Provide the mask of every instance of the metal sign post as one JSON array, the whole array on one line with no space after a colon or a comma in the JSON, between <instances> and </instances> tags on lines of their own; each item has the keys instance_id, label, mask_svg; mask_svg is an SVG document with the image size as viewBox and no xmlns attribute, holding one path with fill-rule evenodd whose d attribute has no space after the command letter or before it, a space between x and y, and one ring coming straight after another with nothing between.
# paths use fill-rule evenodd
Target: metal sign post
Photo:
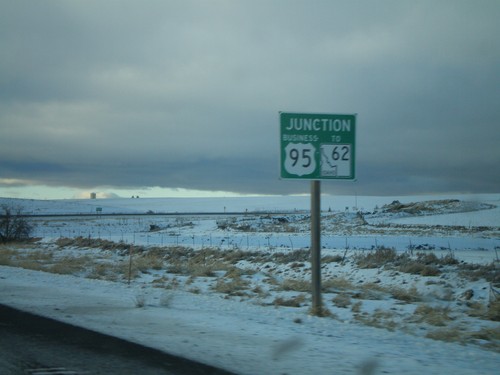
<instances>
[{"instance_id":1,"label":"metal sign post","mask_svg":"<svg viewBox=\"0 0 500 375\"><path fill-rule=\"evenodd\" d=\"M312 308L311 313L314 315L322 315L323 310L322 306L321 289L321 232L320 209L320 188L321 181L315 180L311 182L311 261L312 283Z\"/></svg>"},{"instance_id":2,"label":"metal sign post","mask_svg":"<svg viewBox=\"0 0 500 375\"><path fill-rule=\"evenodd\" d=\"M280 113L280 176L284 179L298 179L311 180L311 257L312 279L312 315L323 315L323 310L321 296L321 225L320 221L321 205L320 198L321 194L320 180L355 180L355 150L356 116L352 114L330 114Z\"/></svg>"}]
</instances>

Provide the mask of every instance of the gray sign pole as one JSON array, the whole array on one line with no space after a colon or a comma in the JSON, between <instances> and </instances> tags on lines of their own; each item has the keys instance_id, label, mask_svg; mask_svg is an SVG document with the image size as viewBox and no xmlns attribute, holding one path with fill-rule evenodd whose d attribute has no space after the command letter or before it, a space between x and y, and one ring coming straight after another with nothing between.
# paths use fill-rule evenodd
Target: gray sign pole
<instances>
[{"instance_id":1,"label":"gray sign pole","mask_svg":"<svg viewBox=\"0 0 500 375\"><path fill-rule=\"evenodd\" d=\"M321 204L320 199L321 189L319 180L313 180L311 183L311 259L312 281L312 314L315 315L321 316L323 311L321 296L321 231L320 214Z\"/></svg>"}]
</instances>

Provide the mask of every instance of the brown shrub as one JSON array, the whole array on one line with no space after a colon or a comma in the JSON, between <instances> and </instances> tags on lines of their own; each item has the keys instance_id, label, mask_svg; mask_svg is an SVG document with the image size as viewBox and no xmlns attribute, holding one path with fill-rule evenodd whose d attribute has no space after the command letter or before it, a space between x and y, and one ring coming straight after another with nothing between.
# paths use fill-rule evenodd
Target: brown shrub
<instances>
[{"instance_id":1,"label":"brown shrub","mask_svg":"<svg viewBox=\"0 0 500 375\"><path fill-rule=\"evenodd\" d=\"M341 277L333 277L322 281L322 289L324 292L340 290L349 290L354 288L354 286L351 281L345 278Z\"/></svg>"},{"instance_id":2,"label":"brown shrub","mask_svg":"<svg viewBox=\"0 0 500 375\"><path fill-rule=\"evenodd\" d=\"M421 300L421 297L417 289L414 286L409 289L406 289L397 287L393 287L389 289L390 292L393 298L397 299L401 301L409 303L413 302L417 302Z\"/></svg>"},{"instance_id":3,"label":"brown shrub","mask_svg":"<svg viewBox=\"0 0 500 375\"><path fill-rule=\"evenodd\" d=\"M282 290L287 291L308 292L312 291L311 286L311 282L305 280L285 279L280 285Z\"/></svg>"},{"instance_id":4,"label":"brown shrub","mask_svg":"<svg viewBox=\"0 0 500 375\"><path fill-rule=\"evenodd\" d=\"M500 286L500 270L496 263L492 261L492 263L486 265L476 264L469 264L467 263L459 265L459 275L467 278L473 281L483 279L489 282L494 286Z\"/></svg>"},{"instance_id":5,"label":"brown shrub","mask_svg":"<svg viewBox=\"0 0 500 375\"><path fill-rule=\"evenodd\" d=\"M437 267L416 261L409 260L403 264L398 267L398 271L406 273L413 274L424 276L436 276L441 274L441 271Z\"/></svg>"},{"instance_id":6,"label":"brown shrub","mask_svg":"<svg viewBox=\"0 0 500 375\"><path fill-rule=\"evenodd\" d=\"M462 333L462 332L457 329L451 329L448 327L445 329L440 329L433 331L430 332L426 334L426 337L431 339L436 340L448 342L457 342L464 343L464 337Z\"/></svg>"},{"instance_id":7,"label":"brown shrub","mask_svg":"<svg viewBox=\"0 0 500 375\"><path fill-rule=\"evenodd\" d=\"M367 268L378 268L390 263L394 262L398 257L395 249L389 248L381 247L372 252L365 254L359 254L355 256L355 260L358 267L366 269Z\"/></svg>"},{"instance_id":8,"label":"brown shrub","mask_svg":"<svg viewBox=\"0 0 500 375\"><path fill-rule=\"evenodd\" d=\"M496 321L500 321L500 300L496 300L489 303L487 311L486 316L489 320Z\"/></svg>"},{"instance_id":9,"label":"brown shrub","mask_svg":"<svg viewBox=\"0 0 500 375\"><path fill-rule=\"evenodd\" d=\"M277 297L273 302L273 304L277 306L296 307L301 307L305 301L306 299L305 295L302 294L291 298Z\"/></svg>"},{"instance_id":10,"label":"brown shrub","mask_svg":"<svg viewBox=\"0 0 500 375\"><path fill-rule=\"evenodd\" d=\"M230 280L226 280L222 278L218 279L216 284L213 288L216 292L226 294L233 296L240 296L247 294L243 292L249 287L249 282L241 278L234 278Z\"/></svg>"},{"instance_id":11,"label":"brown shrub","mask_svg":"<svg viewBox=\"0 0 500 375\"><path fill-rule=\"evenodd\" d=\"M351 298L349 294L343 293L338 293L332 300L332 301L334 304L336 306L340 308L347 308L350 304L351 306Z\"/></svg>"},{"instance_id":12,"label":"brown shrub","mask_svg":"<svg viewBox=\"0 0 500 375\"><path fill-rule=\"evenodd\" d=\"M428 305L422 304L417 307L413 314L415 321L420 323L423 322L435 326L446 326L448 322L453 319L449 316L450 308L446 307L433 307Z\"/></svg>"}]
</instances>

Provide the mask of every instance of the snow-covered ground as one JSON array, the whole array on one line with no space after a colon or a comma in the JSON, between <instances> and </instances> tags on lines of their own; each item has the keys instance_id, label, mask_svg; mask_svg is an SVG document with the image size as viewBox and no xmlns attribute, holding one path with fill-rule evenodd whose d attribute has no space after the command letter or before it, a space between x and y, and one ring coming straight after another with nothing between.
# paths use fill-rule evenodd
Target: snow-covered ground
<instances>
[{"instance_id":1,"label":"snow-covered ground","mask_svg":"<svg viewBox=\"0 0 500 375\"><path fill-rule=\"evenodd\" d=\"M242 374L496 374L500 365L500 326L492 308L499 285L500 219L500 194L438 197L322 197L323 304L328 313L323 317L312 316L309 290L310 270L307 254L309 243L309 196L228 198L69 200L45 201L0 199L0 203L19 207L27 214L70 214L76 216L30 218L36 225L34 234L43 238L34 244L0 246L0 302L19 308L110 334ZM423 201L416 212L409 213L405 204ZM379 264L369 265L377 255L391 256ZM97 215L96 207L103 213L112 213L118 216ZM192 214L179 216L169 215L176 212ZM394 210L396 200L403 205ZM143 216L147 211L158 215Z\"/></svg>"}]
</instances>

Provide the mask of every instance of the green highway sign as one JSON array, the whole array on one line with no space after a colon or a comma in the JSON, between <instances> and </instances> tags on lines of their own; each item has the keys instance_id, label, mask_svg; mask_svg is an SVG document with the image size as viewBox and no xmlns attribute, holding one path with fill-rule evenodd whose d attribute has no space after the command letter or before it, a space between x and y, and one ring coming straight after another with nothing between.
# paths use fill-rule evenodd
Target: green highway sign
<instances>
[{"instance_id":1,"label":"green highway sign","mask_svg":"<svg viewBox=\"0 0 500 375\"><path fill-rule=\"evenodd\" d=\"M321 114L299 113L286 113L280 112L280 178L287 179L326 180L336 179L351 180L355 179L355 142L356 114Z\"/></svg>"}]
</instances>

